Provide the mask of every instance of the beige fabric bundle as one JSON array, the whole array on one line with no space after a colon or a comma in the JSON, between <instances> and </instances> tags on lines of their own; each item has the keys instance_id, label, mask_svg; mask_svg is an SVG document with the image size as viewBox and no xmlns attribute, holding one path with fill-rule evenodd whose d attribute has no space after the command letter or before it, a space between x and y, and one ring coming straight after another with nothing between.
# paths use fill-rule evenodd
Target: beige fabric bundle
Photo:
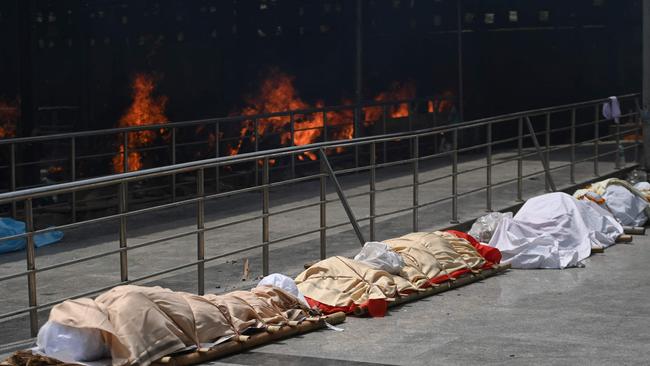
<instances>
[{"instance_id":1,"label":"beige fabric bundle","mask_svg":"<svg viewBox=\"0 0 650 366\"><path fill-rule=\"evenodd\" d=\"M419 232L405 235L401 237L384 241L396 252L401 254L406 264L400 275L410 281L415 286L419 288L427 287L431 283L441 282L454 277L463 271L475 271L485 265L486 261L467 240L459 238L449 233L439 232L430 233Z\"/></svg>"},{"instance_id":2,"label":"beige fabric bundle","mask_svg":"<svg viewBox=\"0 0 650 366\"><path fill-rule=\"evenodd\" d=\"M394 299L398 292L398 287L395 281L395 277L387 272L373 269L361 262L338 256L334 256L319 262L313 265L298 276L295 281L300 291L307 297L332 307L347 307L352 304L361 305L371 300L387 300Z\"/></svg>"},{"instance_id":3,"label":"beige fabric bundle","mask_svg":"<svg viewBox=\"0 0 650 366\"><path fill-rule=\"evenodd\" d=\"M101 331L105 340L111 351L112 364L116 366L134 364L145 366L166 355L190 346L195 346L238 334L249 328L262 328L269 324L283 324L289 320L303 320L307 315L308 309L293 296L278 288L265 286L254 289L252 292L238 291L224 295L211 295L199 296L157 287L145 287L128 285L116 287L93 300L88 298L66 301L52 308L49 320L69 327L97 329Z\"/></svg>"}]
</instances>

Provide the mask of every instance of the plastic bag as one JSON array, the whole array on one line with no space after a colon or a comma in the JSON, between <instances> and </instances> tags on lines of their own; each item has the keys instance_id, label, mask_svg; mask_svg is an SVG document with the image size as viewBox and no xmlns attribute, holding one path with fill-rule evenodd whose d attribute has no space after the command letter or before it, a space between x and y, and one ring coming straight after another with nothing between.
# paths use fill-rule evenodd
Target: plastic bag
<instances>
[{"instance_id":1,"label":"plastic bag","mask_svg":"<svg viewBox=\"0 0 650 366\"><path fill-rule=\"evenodd\" d=\"M278 273L274 273L269 275L265 277L258 283L257 287L264 286L271 286L279 288L289 293L295 297L301 302L308 307L310 307L303 295L299 290L296 285L293 279L287 276Z\"/></svg>"},{"instance_id":2,"label":"plastic bag","mask_svg":"<svg viewBox=\"0 0 650 366\"><path fill-rule=\"evenodd\" d=\"M24 222L11 219L12 218L0 218L0 238L22 234L24 234L26 226ZM50 231L45 233L34 235L34 242L36 248L55 243L63 238L63 233L60 231ZM26 238L18 238L15 239L0 241L0 254L24 249L26 246Z\"/></svg>"},{"instance_id":3,"label":"plastic bag","mask_svg":"<svg viewBox=\"0 0 650 366\"><path fill-rule=\"evenodd\" d=\"M650 183L649 183L645 181L640 181L642 182L636 182L638 183L634 184L634 188L635 188L643 193L650 191Z\"/></svg>"},{"instance_id":4,"label":"plastic bag","mask_svg":"<svg viewBox=\"0 0 650 366\"><path fill-rule=\"evenodd\" d=\"M513 214L511 212L503 213L497 212L493 212L479 218L478 218L472 226L468 234L472 236L480 242L485 243L489 242L499 223L504 218L512 218Z\"/></svg>"},{"instance_id":5,"label":"plastic bag","mask_svg":"<svg viewBox=\"0 0 650 366\"><path fill-rule=\"evenodd\" d=\"M96 329L70 327L52 321L48 321L40 328L37 338L37 346L39 351L50 357L66 362L95 361L110 357L110 351L104 340L100 330Z\"/></svg>"},{"instance_id":6,"label":"plastic bag","mask_svg":"<svg viewBox=\"0 0 650 366\"><path fill-rule=\"evenodd\" d=\"M632 185L635 185L640 182L646 182L648 178L646 172L638 169L636 169L631 172L628 175L626 180Z\"/></svg>"},{"instance_id":7,"label":"plastic bag","mask_svg":"<svg viewBox=\"0 0 650 366\"><path fill-rule=\"evenodd\" d=\"M354 260L360 261L367 265L368 265L375 269L382 270L392 274L398 274L405 265L401 255L393 252L387 244L380 242L366 242L360 252L354 258Z\"/></svg>"}]
</instances>

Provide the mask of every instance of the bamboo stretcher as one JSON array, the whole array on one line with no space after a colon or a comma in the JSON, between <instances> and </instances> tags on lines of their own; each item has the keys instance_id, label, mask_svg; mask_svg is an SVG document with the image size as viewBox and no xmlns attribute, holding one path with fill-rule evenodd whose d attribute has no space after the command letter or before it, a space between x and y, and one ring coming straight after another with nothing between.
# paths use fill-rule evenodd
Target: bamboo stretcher
<instances>
[{"instance_id":1,"label":"bamboo stretcher","mask_svg":"<svg viewBox=\"0 0 650 366\"><path fill-rule=\"evenodd\" d=\"M413 293L407 296L397 298L397 299L388 303L388 308L393 307L410 302L441 293L482 280L486 278L494 276L511 268L511 264L500 264L490 269L484 270L478 273L469 273L461 276L453 280L447 281L422 291ZM361 316L367 314L365 309L356 308L354 315Z\"/></svg>"},{"instance_id":2,"label":"bamboo stretcher","mask_svg":"<svg viewBox=\"0 0 650 366\"><path fill-rule=\"evenodd\" d=\"M293 323L289 325L273 327L264 332L257 333L249 336L240 336L224 343L215 346L211 348L204 348L191 352L182 354L166 356L153 363L152 366L188 366L215 360L222 357L232 354L242 352L251 348L269 343L278 340L324 328L326 327L326 323L333 325L339 324L345 321L346 317L345 313L340 312L325 316L313 317L308 318L300 323Z\"/></svg>"},{"instance_id":3,"label":"bamboo stretcher","mask_svg":"<svg viewBox=\"0 0 650 366\"><path fill-rule=\"evenodd\" d=\"M616 239L615 243L629 243L633 241L633 235L624 234L622 235L621 235ZM600 254L605 252L606 248L604 247L596 246L592 246L591 249L591 254ZM645 227L641 229L645 230Z\"/></svg>"}]
</instances>

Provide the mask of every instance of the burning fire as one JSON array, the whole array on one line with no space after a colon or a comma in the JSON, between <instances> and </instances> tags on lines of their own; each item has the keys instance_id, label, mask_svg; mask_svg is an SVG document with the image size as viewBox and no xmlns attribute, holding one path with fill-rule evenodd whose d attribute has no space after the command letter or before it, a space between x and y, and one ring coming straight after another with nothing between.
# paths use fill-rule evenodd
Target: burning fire
<instances>
[{"instance_id":1,"label":"burning fire","mask_svg":"<svg viewBox=\"0 0 650 366\"><path fill-rule=\"evenodd\" d=\"M378 102L386 102L413 99L416 95L416 87L414 81L410 81L403 83L397 82L393 82L388 90L377 95L374 100ZM370 125L379 120L383 117L383 107L368 107L364 109L364 123L366 126ZM408 104L403 103L391 106L387 110L387 117L394 118L409 117L409 109Z\"/></svg>"},{"instance_id":2,"label":"burning fire","mask_svg":"<svg viewBox=\"0 0 650 366\"><path fill-rule=\"evenodd\" d=\"M442 96L442 99L434 101L428 101L428 113L435 113L433 112L441 113L448 112L452 110L454 106L453 101L453 94L449 91L445 91Z\"/></svg>"},{"instance_id":3,"label":"burning fire","mask_svg":"<svg viewBox=\"0 0 650 366\"><path fill-rule=\"evenodd\" d=\"M354 136L353 109L344 109L339 111L329 111L325 113L302 114L298 113L293 113L294 125L293 137L291 130L291 117L287 115L275 116L257 120L257 124L252 118L241 123L237 144L227 145L228 155L236 155L241 150L245 140L255 143L255 139L270 134L278 134L281 146L292 143L296 146L300 146L318 142L324 132L326 124L328 128L328 138L337 140L350 139ZM292 111L325 107L321 100L317 102L313 106L303 100L294 86L294 77L282 72L277 69L272 69L270 73L263 81L259 90L256 94L245 98L247 106L233 115L253 116L261 114L284 113ZM378 102L403 101L416 98L416 84L412 81L402 83L398 82L393 82L388 90L377 95L374 100ZM366 127L382 119L383 115L383 106L363 108L363 120ZM386 108L386 115L390 118L401 118L409 116L409 103L397 103ZM435 109L439 112L450 110L453 105L450 100L444 99L434 103L429 102L428 109L431 114ZM310 151L297 157L301 160L316 160L318 156ZM336 148L338 153L342 152L344 148ZM343 104L352 104L347 100Z\"/></svg>"},{"instance_id":4,"label":"burning fire","mask_svg":"<svg viewBox=\"0 0 650 366\"><path fill-rule=\"evenodd\" d=\"M149 124L164 123L168 121L165 112L167 97L163 96L156 97L152 95L155 88L155 80L153 76L144 74L137 74L134 79L132 84L133 94L133 102L119 121L118 127L140 126ZM141 152L135 151L139 148L149 145L154 142L158 135L158 131L150 130L141 131L128 133L127 139L128 155L128 171L134 171L142 169L143 165ZM125 148L123 140L119 146L118 153L112 159L113 170L119 173L124 171L124 154Z\"/></svg>"},{"instance_id":5,"label":"burning fire","mask_svg":"<svg viewBox=\"0 0 650 366\"><path fill-rule=\"evenodd\" d=\"M280 138L280 145L286 145L292 143L295 147L317 142L323 133L324 123L324 113L314 113L309 115L301 114L294 114L294 132L292 137L291 126L291 117L285 115L266 118L257 120L257 134L255 134L255 122L251 120L243 122L240 131L240 138L236 146L229 146L229 155L236 155L241 149L244 139L248 136L251 142L255 142L256 136L261 137L267 134L278 134ZM294 78L274 68L267 78L263 81L259 92L255 95L245 98L247 105L239 114L246 116L284 112L292 110L302 110L315 108L302 100L294 86ZM353 134L353 128L351 124L352 111L340 112L326 112L327 126L341 126L333 132L333 139L350 139ZM312 152L307 152L297 158L303 159L317 160L317 156ZM318 101L315 107L320 108L324 106L323 101Z\"/></svg>"},{"instance_id":6,"label":"burning fire","mask_svg":"<svg viewBox=\"0 0 650 366\"><path fill-rule=\"evenodd\" d=\"M20 116L19 101L11 102L0 100L0 139L16 137L16 126Z\"/></svg>"}]
</instances>

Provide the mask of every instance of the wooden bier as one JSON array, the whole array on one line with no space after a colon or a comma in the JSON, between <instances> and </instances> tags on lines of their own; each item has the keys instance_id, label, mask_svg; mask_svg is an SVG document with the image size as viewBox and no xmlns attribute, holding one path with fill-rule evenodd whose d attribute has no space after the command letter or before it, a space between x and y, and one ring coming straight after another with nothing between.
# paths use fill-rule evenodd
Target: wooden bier
<instances>
[{"instance_id":1,"label":"wooden bier","mask_svg":"<svg viewBox=\"0 0 650 366\"><path fill-rule=\"evenodd\" d=\"M327 316L317 317L311 317L300 323L295 326L283 326L275 329L271 332L263 332L247 336L247 340L237 339L231 340L208 349L204 348L194 352L168 356L162 358L152 364L154 366L185 366L194 365L217 359L232 354L241 352L254 347L270 343L277 340L323 328L326 326L325 322L334 325L344 322L346 317L345 313L338 312Z\"/></svg>"},{"instance_id":2,"label":"wooden bier","mask_svg":"<svg viewBox=\"0 0 650 366\"><path fill-rule=\"evenodd\" d=\"M624 235L620 235L616 240L616 243L629 243L633 241L633 237L630 235L622 234Z\"/></svg>"},{"instance_id":3,"label":"wooden bier","mask_svg":"<svg viewBox=\"0 0 650 366\"><path fill-rule=\"evenodd\" d=\"M466 274L459 277L454 280L447 281L419 292L413 293L407 296L397 298L397 299L388 303L388 307L392 307L417 300L426 297L432 296L443 292L479 281L505 271L511 268L511 264L499 264L493 268L482 271L476 274ZM356 308L354 315L360 316L365 315L367 311L364 309Z\"/></svg>"},{"instance_id":4,"label":"wooden bier","mask_svg":"<svg viewBox=\"0 0 650 366\"><path fill-rule=\"evenodd\" d=\"M603 247L596 246L592 246L591 249L591 254L600 254L605 252L605 248Z\"/></svg>"}]
</instances>

